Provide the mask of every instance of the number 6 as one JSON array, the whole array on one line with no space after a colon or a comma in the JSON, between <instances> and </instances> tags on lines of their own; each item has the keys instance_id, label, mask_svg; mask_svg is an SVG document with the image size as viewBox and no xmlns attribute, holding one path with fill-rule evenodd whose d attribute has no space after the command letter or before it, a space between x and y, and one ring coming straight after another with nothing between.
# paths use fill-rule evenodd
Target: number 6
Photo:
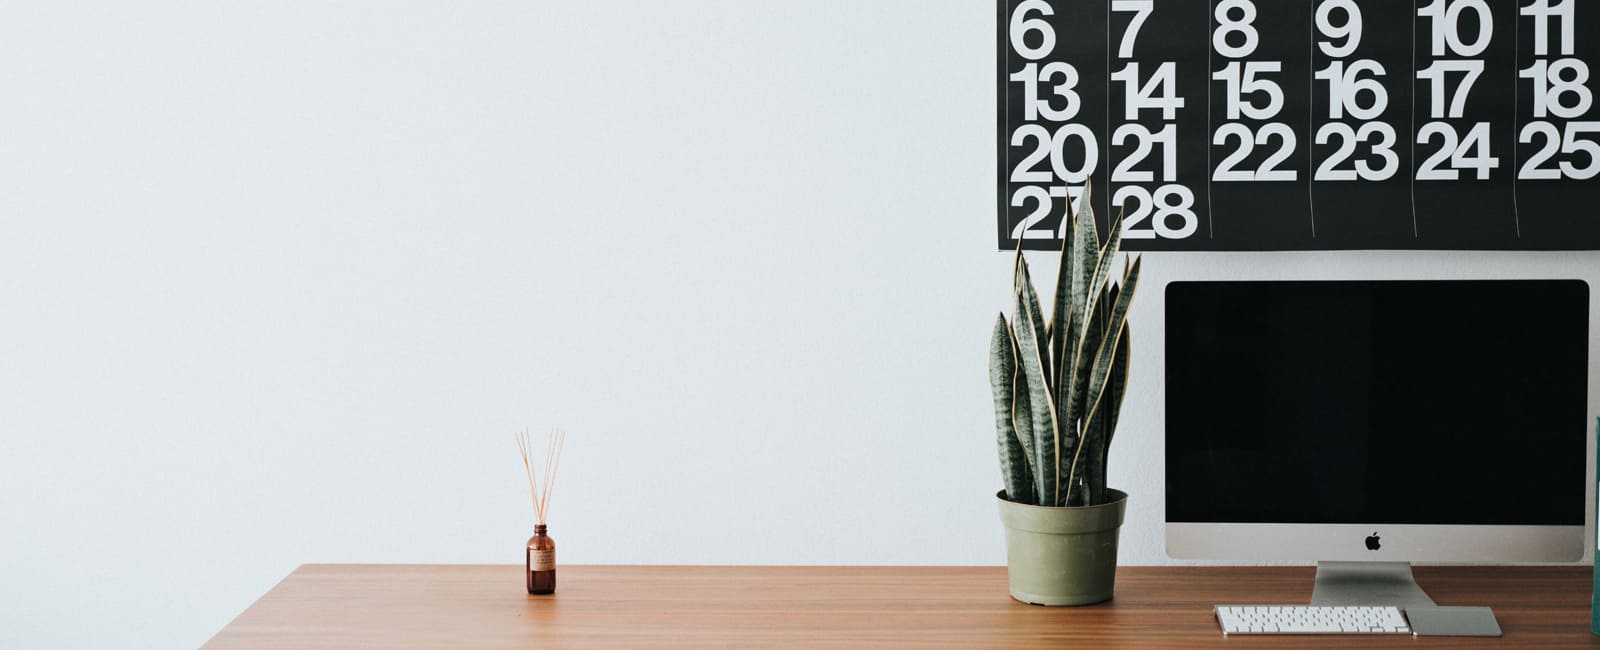
<instances>
[{"instance_id":1,"label":"number 6","mask_svg":"<svg viewBox=\"0 0 1600 650\"><path fill-rule=\"evenodd\" d=\"M1054 14L1053 8L1044 0L1026 0L1019 4L1011 19L1009 34L1012 46L1023 57L1030 60L1037 60L1049 54L1053 49L1055 42L1055 34L1049 22L1041 18L1025 18L1030 11L1037 11L1046 17ZM1026 34L1031 31L1035 31L1041 34L1041 44L1037 47L1026 46Z\"/></svg>"}]
</instances>

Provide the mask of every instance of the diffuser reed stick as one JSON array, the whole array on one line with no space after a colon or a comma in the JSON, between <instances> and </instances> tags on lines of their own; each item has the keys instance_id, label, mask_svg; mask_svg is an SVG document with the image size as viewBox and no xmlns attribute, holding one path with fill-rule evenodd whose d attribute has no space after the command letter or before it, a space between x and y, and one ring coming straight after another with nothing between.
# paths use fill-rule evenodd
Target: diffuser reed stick
<instances>
[{"instance_id":1,"label":"diffuser reed stick","mask_svg":"<svg viewBox=\"0 0 1600 650\"><path fill-rule=\"evenodd\" d=\"M564 446L565 432L555 428L548 437L544 459L544 472L542 481L532 468L531 452L532 448L527 430L523 430L517 434L519 448L527 477L537 525L545 525L547 521L547 514L550 501L553 495L554 479L559 467L560 454Z\"/></svg>"}]
</instances>

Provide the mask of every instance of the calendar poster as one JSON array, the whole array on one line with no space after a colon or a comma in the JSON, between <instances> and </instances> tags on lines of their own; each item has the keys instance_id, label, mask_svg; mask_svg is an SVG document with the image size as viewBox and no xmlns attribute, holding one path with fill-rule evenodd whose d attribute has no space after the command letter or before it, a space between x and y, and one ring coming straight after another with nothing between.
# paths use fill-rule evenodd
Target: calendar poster
<instances>
[{"instance_id":1,"label":"calendar poster","mask_svg":"<svg viewBox=\"0 0 1600 650\"><path fill-rule=\"evenodd\" d=\"M1059 249L1064 215L1087 189L1102 232L1118 220L1126 250L1494 249L1521 250L1600 249L1600 122L1590 70L1600 63L1600 0L998 0L998 241L1000 249Z\"/></svg>"}]
</instances>

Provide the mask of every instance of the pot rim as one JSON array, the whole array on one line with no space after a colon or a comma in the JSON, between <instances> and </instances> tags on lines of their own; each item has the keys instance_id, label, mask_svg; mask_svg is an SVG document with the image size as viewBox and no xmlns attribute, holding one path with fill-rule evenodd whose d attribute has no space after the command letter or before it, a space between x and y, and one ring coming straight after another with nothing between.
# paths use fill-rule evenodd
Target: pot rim
<instances>
[{"instance_id":1,"label":"pot rim","mask_svg":"<svg viewBox=\"0 0 1600 650\"><path fill-rule=\"evenodd\" d=\"M1126 501L1129 495L1121 490L1113 488L1106 488L1107 494L1115 497L1110 500L1099 504L1084 506L1045 506L1020 503L1008 500L1004 497L1005 493L1004 489L997 491L996 499L1007 507L1022 509L1031 509L1052 512L1071 511L1078 512L1102 508L1115 507Z\"/></svg>"}]
</instances>

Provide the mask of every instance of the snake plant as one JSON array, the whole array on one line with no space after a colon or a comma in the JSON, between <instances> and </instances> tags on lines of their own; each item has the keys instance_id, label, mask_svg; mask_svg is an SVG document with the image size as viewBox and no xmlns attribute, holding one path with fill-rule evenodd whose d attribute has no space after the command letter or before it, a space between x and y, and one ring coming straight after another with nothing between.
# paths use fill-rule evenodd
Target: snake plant
<instances>
[{"instance_id":1,"label":"snake plant","mask_svg":"<svg viewBox=\"0 0 1600 650\"><path fill-rule=\"evenodd\" d=\"M1051 316L1046 321L1019 244L1015 262L1013 284L1014 312L1009 322L1003 312L997 318L992 335L989 367L995 408L999 458L1008 501L1043 506L1084 506L1104 502L1107 450L1114 434L1126 387L1130 343L1127 314L1139 276L1140 258L1124 263L1120 282L1110 281L1121 240L1121 228L1112 227L1103 246L1097 232L1087 187L1074 211L1069 201Z\"/></svg>"}]
</instances>

